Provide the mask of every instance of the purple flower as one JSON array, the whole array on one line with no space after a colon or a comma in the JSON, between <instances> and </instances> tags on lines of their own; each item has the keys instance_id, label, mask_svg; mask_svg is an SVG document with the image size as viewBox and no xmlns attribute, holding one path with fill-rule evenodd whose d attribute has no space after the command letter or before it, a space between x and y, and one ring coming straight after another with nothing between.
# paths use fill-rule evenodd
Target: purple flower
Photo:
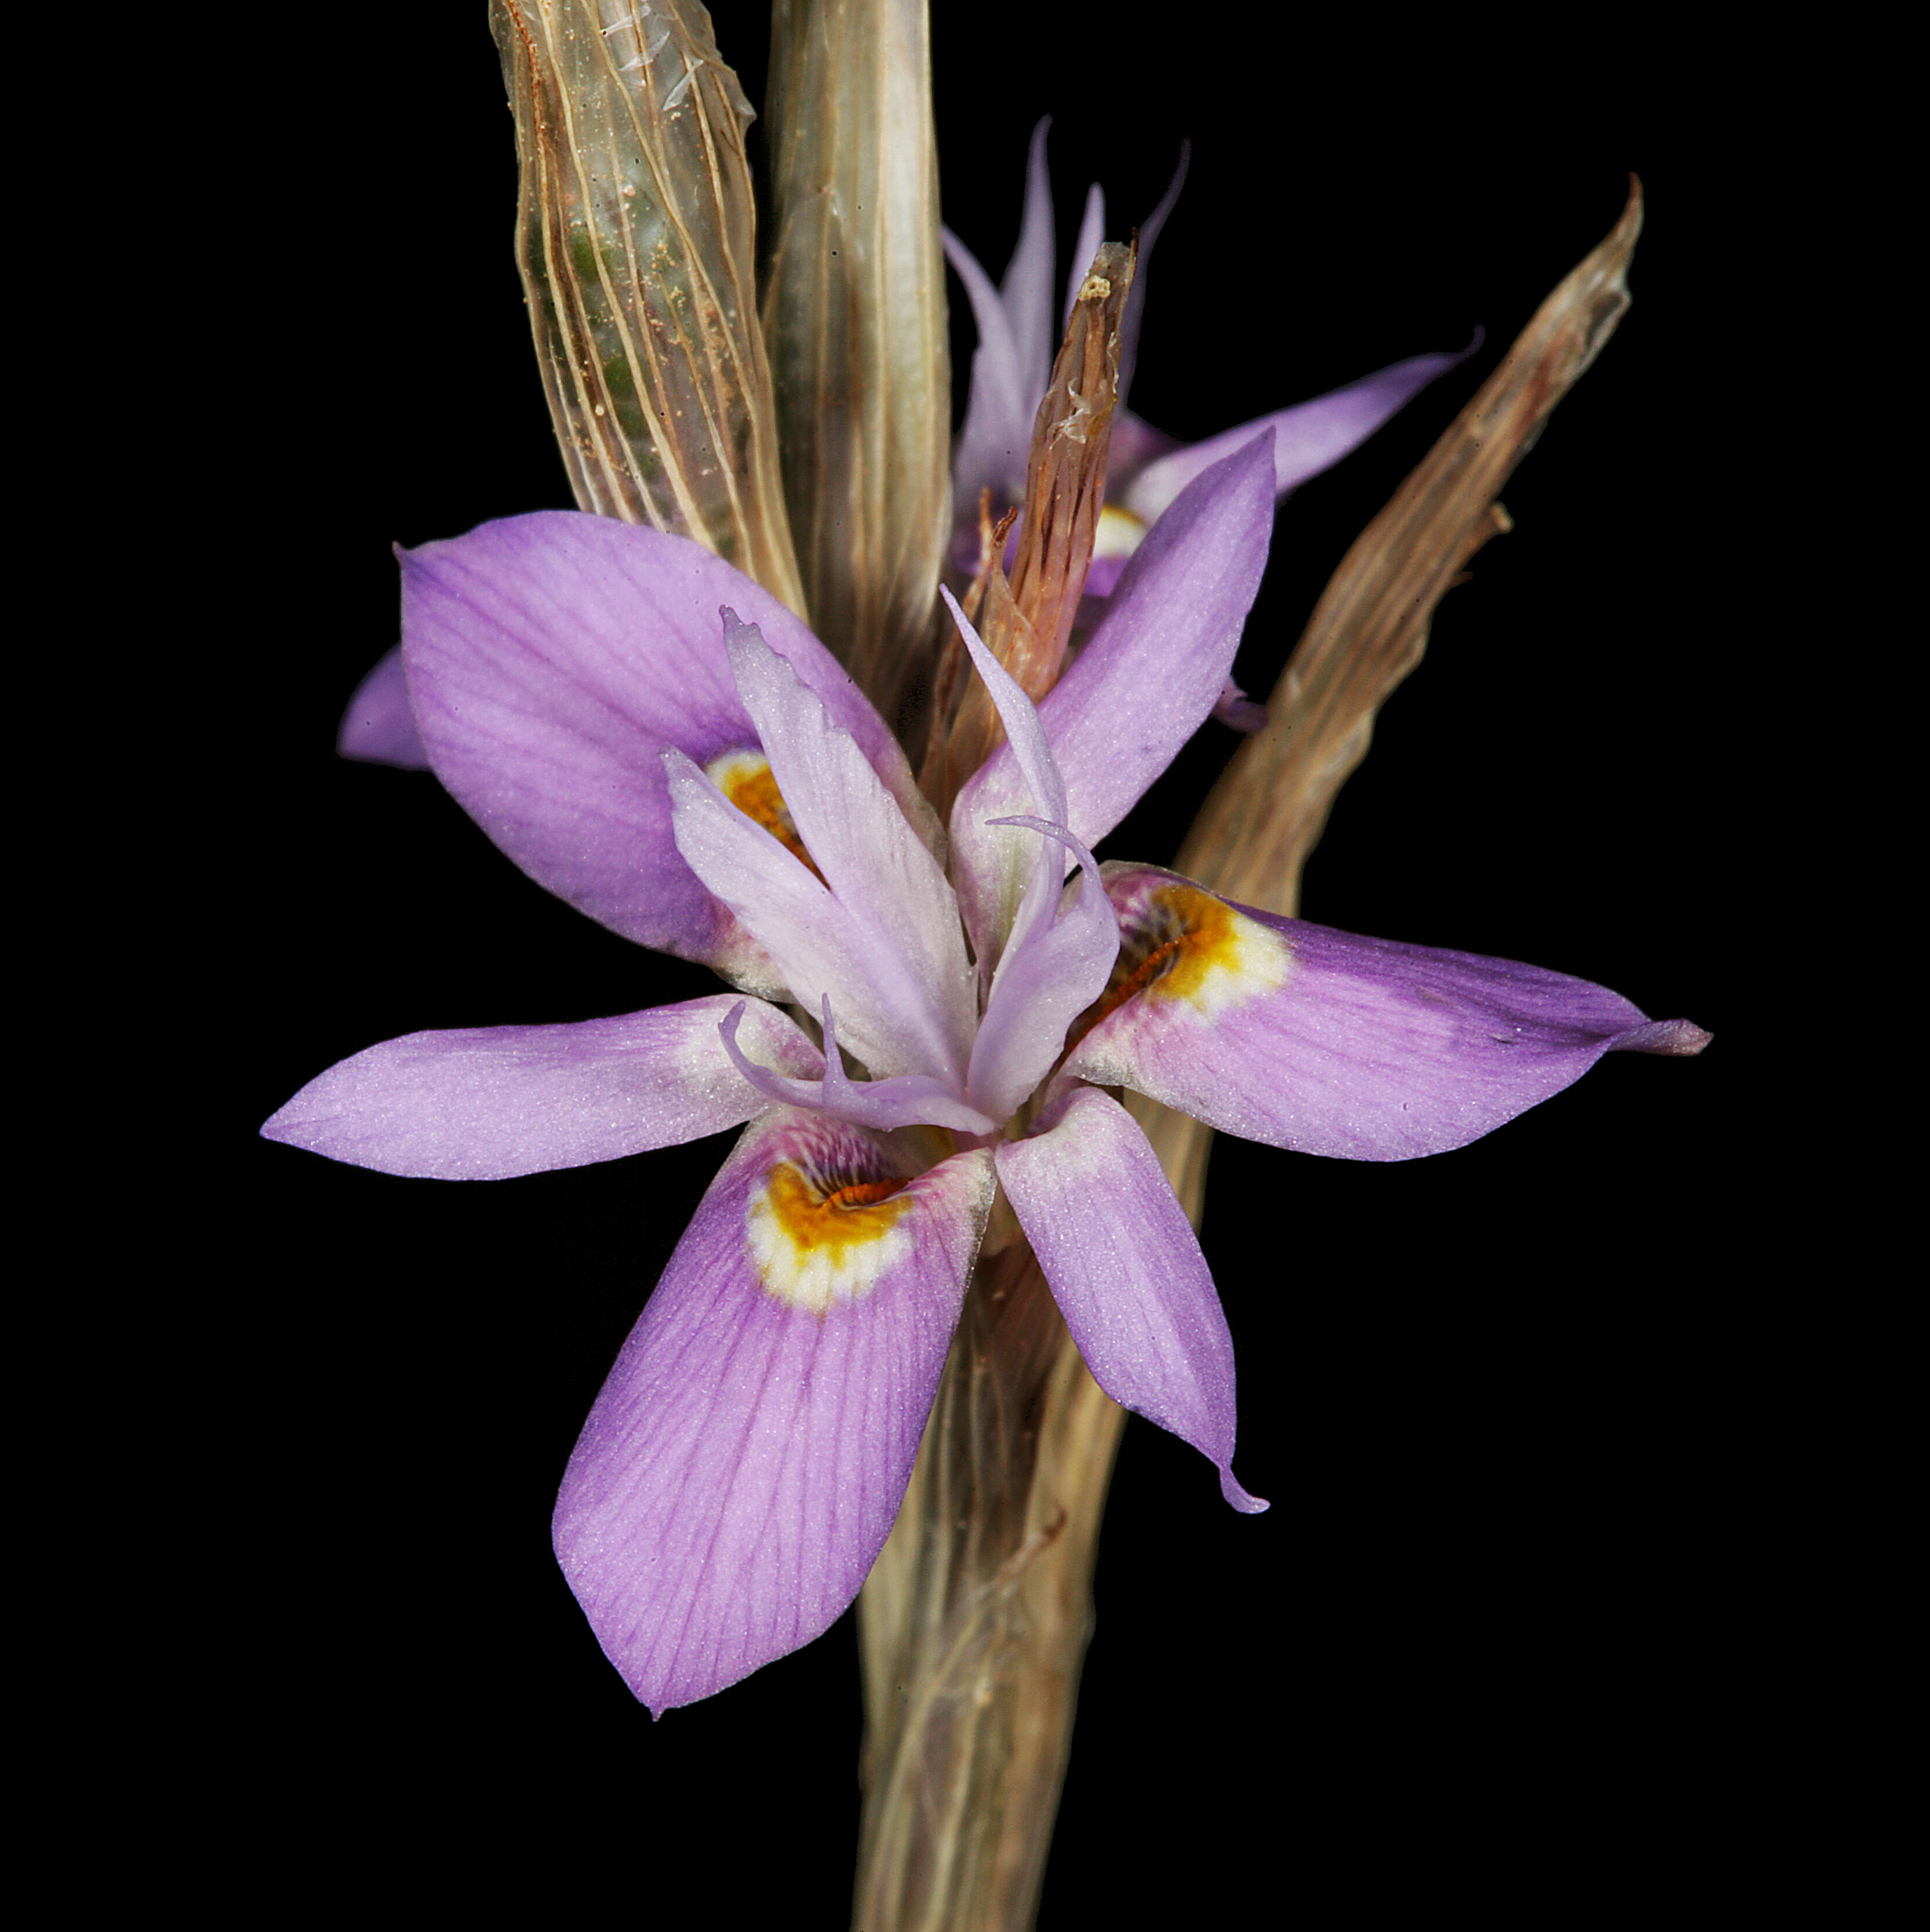
<instances>
[{"instance_id":1,"label":"purple flower","mask_svg":"<svg viewBox=\"0 0 1930 1932\"><path fill-rule=\"evenodd\" d=\"M1108 1088L1130 1086L1235 1132L1289 1148L1383 1160L1459 1147L1570 1082L1606 1050L1694 1052L1706 1037L1682 1022L1656 1024L1604 988L1527 966L1355 938L1237 905L1156 868L1096 865L1090 853L1210 712L1263 568L1277 472L1264 437L1193 479L1131 558L1090 646L1036 709L964 626L1007 737L960 793L946 839L886 725L823 646L776 598L694 542L575 512L527 515L405 556L404 652L410 700L434 770L500 846L538 881L637 942L710 963L741 990L598 1022L413 1034L353 1056L306 1087L263 1131L332 1156L396 1174L482 1178L582 1164L743 1126L599 1396L565 1475L554 1523L558 1556L605 1648L638 1697L658 1712L716 1690L823 1631L857 1593L901 1503L975 1256L1001 1189L1096 1378L1109 1394L1202 1450L1235 1508L1264 1508L1236 1482L1231 1340L1201 1250L1147 1141ZM821 1020L821 1046L781 1002Z\"/></svg>"},{"instance_id":2,"label":"purple flower","mask_svg":"<svg viewBox=\"0 0 1930 1932\"><path fill-rule=\"evenodd\" d=\"M1167 194L1139 231L1139 269L1122 316L1118 408L1113 419L1106 500L1085 594L1098 598L1109 594L1128 556L1190 481L1229 454L1273 430L1275 497L1280 500L1358 447L1428 383L1463 359L1467 352L1414 356L1322 396L1244 423L1199 442L1184 446L1125 410L1145 298L1145 272L1154 243L1178 198L1185 172L1184 159ZM1035 412L1046 394L1058 333L1053 311L1054 229L1045 145L1049 122L1042 120L1032 134L1021 232L1003 281L998 287L955 235L944 233L945 254L965 287L978 332L967 413L954 450L954 564L969 574L978 556L977 512L982 490L991 488L992 513L1022 501ZM1096 184L1089 190L1060 322L1061 326L1104 231L1104 198ZM1252 728L1264 720L1253 706L1250 718L1229 719Z\"/></svg>"}]
</instances>

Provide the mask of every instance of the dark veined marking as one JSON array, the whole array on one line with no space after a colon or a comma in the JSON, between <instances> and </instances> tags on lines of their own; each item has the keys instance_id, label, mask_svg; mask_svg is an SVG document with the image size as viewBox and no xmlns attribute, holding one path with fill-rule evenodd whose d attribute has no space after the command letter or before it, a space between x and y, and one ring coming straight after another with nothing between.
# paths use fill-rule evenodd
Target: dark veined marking
<instances>
[{"instance_id":1,"label":"dark veined marking","mask_svg":"<svg viewBox=\"0 0 1930 1932\"><path fill-rule=\"evenodd\" d=\"M889 1232L911 1203L908 1198L896 1198L909 1183L903 1178L866 1181L842 1180L830 1176L831 1186L813 1178L794 1162L785 1161L774 1166L766 1180L763 1198L774 1221L794 1247L806 1253L828 1250L841 1259L845 1250L872 1244Z\"/></svg>"},{"instance_id":2,"label":"dark veined marking","mask_svg":"<svg viewBox=\"0 0 1930 1932\"><path fill-rule=\"evenodd\" d=\"M1154 1000L1197 997L1214 968L1237 958L1240 946L1240 916L1217 898L1198 888L1173 884L1155 889L1136 917L1122 921L1121 950L1106 986L1098 1000L1075 1021L1067 1035L1067 1050L1127 1001L1142 994Z\"/></svg>"}]
</instances>

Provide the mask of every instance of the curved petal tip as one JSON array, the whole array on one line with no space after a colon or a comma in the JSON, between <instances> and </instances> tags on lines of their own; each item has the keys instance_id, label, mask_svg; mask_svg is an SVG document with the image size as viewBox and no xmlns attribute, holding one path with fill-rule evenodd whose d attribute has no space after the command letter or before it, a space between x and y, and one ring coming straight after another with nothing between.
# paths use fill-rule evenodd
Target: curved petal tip
<instances>
[{"instance_id":1,"label":"curved petal tip","mask_svg":"<svg viewBox=\"0 0 1930 1932\"><path fill-rule=\"evenodd\" d=\"M1245 1491L1232 1474L1229 1467L1222 1467L1219 1472L1220 1486L1226 1501L1241 1514L1256 1514L1267 1511L1271 1507L1269 1500L1255 1496Z\"/></svg>"},{"instance_id":2,"label":"curved petal tip","mask_svg":"<svg viewBox=\"0 0 1930 1932\"><path fill-rule=\"evenodd\" d=\"M1652 1022L1627 1031L1613 1042L1611 1050L1637 1052L1676 1057L1691 1057L1700 1054L1713 1038L1712 1033L1683 1018Z\"/></svg>"}]
</instances>

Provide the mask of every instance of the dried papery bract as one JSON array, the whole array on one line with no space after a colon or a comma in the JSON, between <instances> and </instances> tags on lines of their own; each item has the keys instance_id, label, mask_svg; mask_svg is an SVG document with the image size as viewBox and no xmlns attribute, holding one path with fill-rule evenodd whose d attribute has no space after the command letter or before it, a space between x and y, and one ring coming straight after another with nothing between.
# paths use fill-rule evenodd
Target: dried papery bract
<instances>
[{"instance_id":1,"label":"dried papery bract","mask_svg":"<svg viewBox=\"0 0 1930 1932\"><path fill-rule=\"evenodd\" d=\"M1548 296L1490 378L1347 553L1324 592L1268 703L1268 724L1242 744L1202 808L1175 862L1187 874L1232 898L1288 914L1296 913L1299 870L1323 829L1337 789L1366 754L1378 707L1421 660L1435 608L1477 550L1511 525L1497 494L1556 406L1591 364L1631 304L1625 275L1643 222L1640 184L1632 179L1626 207L1613 230Z\"/></svg>"},{"instance_id":2,"label":"dried papery bract","mask_svg":"<svg viewBox=\"0 0 1930 1932\"><path fill-rule=\"evenodd\" d=\"M998 653L1019 683L1035 701L1049 691L1058 676L1089 566L1104 490L1118 380L1123 317L1135 275L1137 244L1102 244L1075 299L1048 391L1037 412L1028 460L1025 512L1010 578L1013 600L1028 622L1030 635Z\"/></svg>"},{"instance_id":3,"label":"dried papery bract","mask_svg":"<svg viewBox=\"0 0 1930 1932\"><path fill-rule=\"evenodd\" d=\"M521 174L517 251L554 425L581 508L699 540L808 616L785 513L772 393L755 304L754 207L744 136L753 111L716 47L707 10L681 0L492 0L491 20L515 116Z\"/></svg>"},{"instance_id":4,"label":"dried papery bract","mask_svg":"<svg viewBox=\"0 0 1930 1932\"><path fill-rule=\"evenodd\" d=\"M1122 321L1135 274L1137 244L1102 244L1075 298L1047 392L1035 414L1018 544L1009 578L1002 567L1003 542L986 538L968 610L987 645L1035 703L1052 688L1061 671L1089 566L1104 492L1118 386ZM959 788L1001 740L997 716L983 683L964 676L963 646L955 635L944 646L921 784L944 815Z\"/></svg>"},{"instance_id":5,"label":"dried papery bract","mask_svg":"<svg viewBox=\"0 0 1930 1932\"><path fill-rule=\"evenodd\" d=\"M936 589L950 523L949 357L924 0L781 0L774 9L768 112L774 221L764 326L776 382L785 489L814 627L889 718L902 689L923 682L936 630Z\"/></svg>"},{"instance_id":6,"label":"dried papery bract","mask_svg":"<svg viewBox=\"0 0 1930 1932\"><path fill-rule=\"evenodd\" d=\"M994 1222L900 1515L860 1598L867 1712L865 1820L854 1927L903 1932L1025 1932L1034 1924L1091 1616L1091 1583L1097 1525L1124 1414L1092 1382L1022 1240L1001 1246ZM1434 608L1486 538L1508 526L1496 494L1555 404L1586 368L1628 304L1624 274L1641 221L1638 191L1614 231L1548 298L1482 390L1346 556L1271 699L1269 725L1241 751L1208 799L1177 862L1188 875L1250 904L1293 911L1301 871L1340 785L1365 752L1376 710L1419 660ZM1126 1094L1190 1218L1199 1222L1211 1129L1134 1094Z\"/></svg>"},{"instance_id":7,"label":"dried papery bract","mask_svg":"<svg viewBox=\"0 0 1930 1932\"><path fill-rule=\"evenodd\" d=\"M1436 608L1478 549L1512 524L1497 495L1557 404L1590 365L1631 304L1625 275L1643 220L1640 184L1631 176L1629 197L1613 230L1547 297L1485 383L1347 553L1322 594L1268 703L1268 724L1241 746L1203 804L1175 862L1176 869L1233 899L1295 915L1301 874L1342 784L1367 754L1378 709L1422 659ZM1135 1094L1125 1097L1196 1220L1213 1130Z\"/></svg>"}]
</instances>

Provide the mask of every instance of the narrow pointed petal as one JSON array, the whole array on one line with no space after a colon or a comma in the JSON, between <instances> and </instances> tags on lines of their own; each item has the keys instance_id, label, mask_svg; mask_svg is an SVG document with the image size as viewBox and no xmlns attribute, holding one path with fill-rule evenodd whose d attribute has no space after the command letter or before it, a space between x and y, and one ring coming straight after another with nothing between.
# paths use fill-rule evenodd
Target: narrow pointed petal
<instances>
[{"instance_id":1,"label":"narrow pointed petal","mask_svg":"<svg viewBox=\"0 0 1930 1932\"><path fill-rule=\"evenodd\" d=\"M940 593L979 675L986 684L1005 734L1021 779L1029 790L1031 809L1055 824L1063 823L1067 809L1065 789L1035 705L986 646L948 589L941 587Z\"/></svg>"},{"instance_id":2,"label":"narrow pointed petal","mask_svg":"<svg viewBox=\"0 0 1930 1932\"><path fill-rule=\"evenodd\" d=\"M536 881L628 938L707 963L758 986L770 981L766 962L691 873L674 845L659 752L668 744L702 762L756 741L732 678L718 611L727 604L759 625L770 646L794 664L910 813L922 810L901 750L869 704L805 626L770 593L692 541L578 513L548 512L486 524L464 537L404 553L404 658L415 715L437 774L499 846Z\"/></svg>"},{"instance_id":3,"label":"narrow pointed petal","mask_svg":"<svg viewBox=\"0 0 1930 1932\"><path fill-rule=\"evenodd\" d=\"M1119 932L1097 864L1089 851L1060 827L1033 817L1011 820L1072 851L1082 871L1072 899L1048 913L1059 896L1061 865L1041 858L1010 941L1001 956L972 1052L968 1090L975 1104L999 1119L1009 1115L1041 1081L1061 1054L1070 1024L1102 994L1119 951Z\"/></svg>"},{"instance_id":4,"label":"narrow pointed petal","mask_svg":"<svg viewBox=\"0 0 1930 1932\"><path fill-rule=\"evenodd\" d=\"M1092 854L1064 828L1067 796L1036 708L1014 678L998 662L947 590L940 592L1005 730L1007 744L1034 811L1004 821L1007 828L1043 835L1046 842L1029 860L1016 840L996 850L999 884L980 896L981 920L971 934L982 975L990 973L987 1008L972 1046L968 1091L974 1103L998 1118L1009 1114L1047 1072L1062 1048L1067 1026L1104 988L1118 947L1118 928ZM1083 868L1085 875L1071 903L1062 906L1061 890L1066 868L1062 848Z\"/></svg>"},{"instance_id":5,"label":"narrow pointed petal","mask_svg":"<svg viewBox=\"0 0 1930 1932\"><path fill-rule=\"evenodd\" d=\"M1361 444L1424 387L1463 361L1472 348L1457 354L1436 353L1412 357L1309 401L1258 418L1196 444L1186 446L1148 464L1131 481L1121 498L1124 507L1150 524L1160 519L1187 484L1205 469L1271 428L1274 434L1275 488L1280 497L1331 466Z\"/></svg>"},{"instance_id":6,"label":"narrow pointed petal","mask_svg":"<svg viewBox=\"0 0 1930 1932\"><path fill-rule=\"evenodd\" d=\"M826 1048L815 1079L785 1076L752 1060L740 1045L737 1034L747 1004L740 1000L719 1025L720 1037L733 1065L746 1081L771 1102L830 1115L830 1118L881 1131L917 1125L935 1126L974 1135L994 1132L999 1123L961 1101L944 1083L925 1075L896 1076L880 1081L853 1082L845 1073L838 1056L834 1021L828 996L822 1002Z\"/></svg>"},{"instance_id":7,"label":"narrow pointed petal","mask_svg":"<svg viewBox=\"0 0 1930 1932\"><path fill-rule=\"evenodd\" d=\"M1226 1501L1246 1514L1265 1510L1268 1503L1246 1492L1231 1474L1236 1428L1232 1344L1217 1292L1193 1229L1145 1136L1123 1108L1105 1094L1078 1088L1047 1115L1040 1132L997 1149L998 1174L1088 1369L1107 1394L1198 1448L1217 1467Z\"/></svg>"},{"instance_id":8,"label":"narrow pointed petal","mask_svg":"<svg viewBox=\"0 0 1930 1932\"><path fill-rule=\"evenodd\" d=\"M873 1002L869 1012L853 1007L857 988L794 988L813 1004L830 992L869 1040L893 1042L889 1064L871 1067L875 1074L915 1071L962 1082L977 1010L974 989L953 889L854 741L787 662L769 648L757 630L725 615L726 641L738 688L802 841L851 927Z\"/></svg>"},{"instance_id":9,"label":"narrow pointed petal","mask_svg":"<svg viewBox=\"0 0 1930 1932\"><path fill-rule=\"evenodd\" d=\"M384 764L408 770L428 770L430 762L410 710L400 644L385 654L359 685L344 711L338 730L336 748L340 757L358 761Z\"/></svg>"},{"instance_id":10,"label":"narrow pointed petal","mask_svg":"<svg viewBox=\"0 0 1930 1932\"><path fill-rule=\"evenodd\" d=\"M707 776L674 749L665 754L677 840L689 864L770 961L787 996L809 1007L830 995L836 1002L848 1046L875 1077L911 1072L933 1072L962 1090L968 1049L946 1039L914 989L908 993L902 961L890 956L873 929L851 912L803 862L724 796Z\"/></svg>"},{"instance_id":11,"label":"narrow pointed petal","mask_svg":"<svg viewBox=\"0 0 1930 1932\"><path fill-rule=\"evenodd\" d=\"M1145 299L1145 275L1155 243L1178 201L1189 169L1190 142L1182 142L1179 160L1172 180L1162 199L1137 231L1138 265L1133 286L1129 295L1121 323L1118 394L1122 405L1126 399L1136 364L1136 352Z\"/></svg>"},{"instance_id":12,"label":"narrow pointed petal","mask_svg":"<svg viewBox=\"0 0 1930 1932\"><path fill-rule=\"evenodd\" d=\"M897 1514L994 1192L990 1155L972 1151L943 1161L884 1199L829 1198L841 1187L872 1191L895 1172L877 1136L780 1108L752 1123L707 1192L599 1396L564 1476L554 1527L558 1558L605 1651L637 1696L656 1713L710 1694L821 1634L854 1598Z\"/></svg>"},{"instance_id":13,"label":"narrow pointed petal","mask_svg":"<svg viewBox=\"0 0 1930 1932\"><path fill-rule=\"evenodd\" d=\"M632 1014L579 1023L422 1032L384 1042L342 1061L308 1085L263 1126L264 1136L387 1174L451 1179L494 1179L579 1166L690 1141L741 1124L769 1104L735 1070L718 1034L719 1022L732 1008L744 1007L743 1046L758 1062L793 1076L818 1072L821 1058L799 1027L776 1007L721 994Z\"/></svg>"},{"instance_id":14,"label":"narrow pointed petal","mask_svg":"<svg viewBox=\"0 0 1930 1932\"><path fill-rule=\"evenodd\" d=\"M973 357L967 409L953 457L954 514L967 526L974 524L980 494L987 486L994 490L994 507L1022 500L1033 412L1039 394L1030 395L1020 350L998 292L979 262L948 230L941 237L947 259L966 289L979 338Z\"/></svg>"},{"instance_id":15,"label":"narrow pointed petal","mask_svg":"<svg viewBox=\"0 0 1930 1932\"><path fill-rule=\"evenodd\" d=\"M968 870L964 914L981 976L988 979L999 963L1016 923L1035 923L1058 907L1058 888L1067 866L1065 854L1049 844L1043 851L1014 830L1001 839L989 820L972 826L965 845L977 861ZM1004 754L1013 767L1019 808L1054 827L1064 828L1068 812L1064 784L1051 753L1036 707L1013 677L1001 666L947 588L940 592L1006 733ZM953 809L953 836L959 838L969 786ZM1021 824L1019 812L995 822L1009 829Z\"/></svg>"},{"instance_id":16,"label":"narrow pointed petal","mask_svg":"<svg viewBox=\"0 0 1930 1932\"><path fill-rule=\"evenodd\" d=\"M1618 994L1575 978L1513 962L1366 938L1235 905L1160 868L1130 865L1104 868L1125 940L1097 1020L1067 1057L1067 1073L1103 1085L1127 1085L1225 1131L1274 1145L1343 1158L1394 1161L1464 1146L1569 1084L1609 1050L1694 1054L1709 1036L1685 1021L1652 1022Z\"/></svg>"},{"instance_id":17,"label":"narrow pointed petal","mask_svg":"<svg viewBox=\"0 0 1930 1932\"><path fill-rule=\"evenodd\" d=\"M1067 830L1089 847L1112 829L1211 712L1226 686L1244 621L1265 566L1272 521L1271 460L1262 439L1198 478L1127 561L1103 621L1085 650L1039 704L1038 716L1066 793ZM999 748L962 788L951 816L953 874L969 929L989 927L1006 883L1016 834L988 829L989 822L1025 812L1026 784L1010 744Z\"/></svg>"},{"instance_id":18,"label":"narrow pointed petal","mask_svg":"<svg viewBox=\"0 0 1930 1932\"><path fill-rule=\"evenodd\" d=\"M1046 151L1049 116L1035 126L1029 145L1025 203L1019 238L1000 288L1001 299L1013 334L1022 380L1035 399L1046 392L1055 343L1052 304L1055 266L1055 238Z\"/></svg>"},{"instance_id":19,"label":"narrow pointed petal","mask_svg":"<svg viewBox=\"0 0 1930 1932\"><path fill-rule=\"evenodd\" d=\"M1097 183L1090 185L1073 250L1060 320L1061 334L1069 324L1079 292L1089 272L1094 257L1104 238L1105 200L1102 188ZM1037 385L1034 400L1042 399L1050 380L1049 360Z\"/></svg>"}]
</instances>

